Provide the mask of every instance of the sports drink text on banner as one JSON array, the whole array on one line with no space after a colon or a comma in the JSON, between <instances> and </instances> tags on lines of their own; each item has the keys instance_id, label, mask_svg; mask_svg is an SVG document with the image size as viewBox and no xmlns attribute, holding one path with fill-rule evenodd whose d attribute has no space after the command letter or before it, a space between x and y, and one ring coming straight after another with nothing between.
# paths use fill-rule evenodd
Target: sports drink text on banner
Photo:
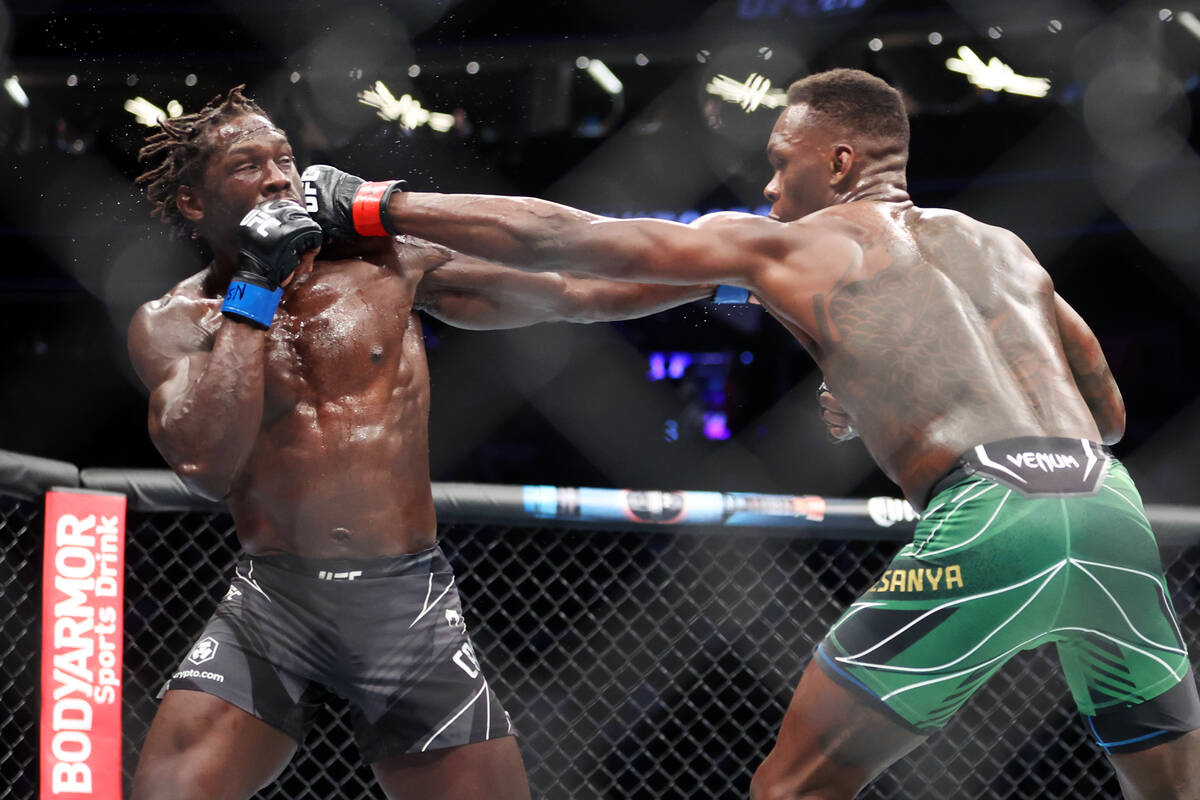
<instances>
[{"instance_id":1,"label":"sports drink text on banner","mask_svg":"<svg viewBox=\"0 0 1200 800\"><path fill-rule=\"evenodd\" d=\"M80 797L118 800L121 796L121 679L122 674L124 541L126 498L119 494L54 489L46 494L43 576L41 691L41 800L63 800Z\"/></svg>"}]
</instances>

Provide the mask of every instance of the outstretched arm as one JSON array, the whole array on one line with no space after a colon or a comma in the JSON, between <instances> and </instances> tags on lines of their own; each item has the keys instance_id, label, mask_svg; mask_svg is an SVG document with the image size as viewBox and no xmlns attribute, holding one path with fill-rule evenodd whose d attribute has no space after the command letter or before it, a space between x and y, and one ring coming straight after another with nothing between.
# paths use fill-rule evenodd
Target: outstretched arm
<instances>
[{"instance_id":1,"label":"outstretched arm","mask_svg":"<svg viewBox=\"0 0 1200 800\"><path fill-rule=\"evenodd\" d=\"M550 321L564 321L586 323L636 318L712 296L715 286L676 286L619 282L560 272L529 273L462 255L437 245L405 237L409 246L425 252L425 259L440 255L442 259L436 268L426 272L418 286L414 306L452 325L475 330L510 328Z\"/></svg>"},{"instance_id":2,"label":"outstretched arm","mask_svg":"<svg viewBox=\"0 0 1200 800\"><path fill-rule=\"evenodd\" d=\"M1105 444L1116 444L1124 434L1126 414L1123 399L1096 337L1084 320L1063 298L1055 293L1055 305L1058 327L1064 351L1079 390L1094 418Z\"/></svg>"},{"instance_id":3,"label":"outstretched arm","mask_svg":"<svg viewBox=\"0 0 1200 800\"><path fill-rule=\"evenodd\" d=\"M558 204L531 198L413 193L400 190L398 182L368 182L325 165L311 165L302 175L308 208L329 235L342 238L403 233L442 244L465 254L531 271L579 272L619 280L681 285L726 283L754 290L768 267L787 257L794 242L795 229L766 217L728 212L708 215L688 225L663 220L606 218Z\"/></svg>"},{"instance_id":4,"label":"outstretched arm","mask_svg":"<svg viewBox=\"0 0 1200 800\"><path fill-rule=\"evenodd\" d=\"M786 236L783 224L755 215L728 212L708 215L688 225L663 220L607 218L551 202L530 198L395 192L386 207L390 224L396 229L446 245L464 253L520 268L537 271L574 271L612 279L682 285L727 283L754 289L769 258L783 255Z\"/></svg>"}]
</instances>

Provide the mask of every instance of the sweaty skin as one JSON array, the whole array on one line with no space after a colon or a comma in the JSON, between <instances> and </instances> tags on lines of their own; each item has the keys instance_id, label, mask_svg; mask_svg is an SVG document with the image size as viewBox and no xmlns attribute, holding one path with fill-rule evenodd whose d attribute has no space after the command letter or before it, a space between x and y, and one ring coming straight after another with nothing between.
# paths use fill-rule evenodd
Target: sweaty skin
<instances>
[{"instance_id":1,"label":"sweaty skin","mask_svg":"<svg viewBox=\"0 0 1200 800\"><path fill-rule=\"evenodd\" d=\"M284 553L310 559L387 556L425 550L436 542L427 435L430 383L417 309L464 328L505 328L552 320L587 322L640 316L709 295L713 286L645 286L557 273L530 274L484 262L411 237L365 240L306 254L284 288L283 298L269 330L220 314L222 298L236 268L238 221L264 200L301 199L300 177L286 137L261 115L237 116L214 133L213 152L196 184L179 187L176 205L215 252L211 265L137 311L129 330L130 359L150 391L149 434L168 463L189 484L211 497L227 498L242 548L249 555ZM166 692L142 749L131 792L132 800L248 798L279 775L298 746L289 735L215 695L181 689ZM386 797L529 799L528 784L516 740L506 737L438 750L389 756L370 764Z\"/></svg>"},{"instance_id":2,"label":"sweaty skin","mask_svg":"<svg viewBox=\"0 0 1200 800\"><path fill-rule=\"evenodd\" d=\"M206 170L203 185L180 193L179 206L215 249L214 263L139 310L130 327L129 347L133 363L151 392L149 422L152 438L168 462L189 483L209 496L227 498L243 549L250 554L289 553L311 558L356 557L410 553L432 546L436 530L428 463L429 376L417 308L465 328L502 328L548 320L591 321L639 316L706 296L713 287L641 286L560 274L532 275L486 263L410 237L354 243L355 258L306 257L287 286L273 323L267 332L223 316L218 309L236 265L236 222L256 203L281 198L301 199L299 176L286 137L264 117L239 118L216 132L219 145Z\"/></svg>"},{"instance_id":3,"label":"sweaty skin","mask_svg":"<svg viewBox=\"0 0 1200 800\"><path fill-rule=\"evenodd\" d=\"M1091 329L1055 292L1050 277L1016 235L952 211L916 208L905 189L903 149L861 137L846 144L841 131L824 130L801 104L783 111L767 146L775 174L764 193L773 204L770 218L730 213L707 215L688 225L656 220L612 220L531 198L396 193L388 206L395 227L481 257L534 269L559 269L565 264L597 276L668 283L719 282L745 286L805 346L876 462L917 508L923 507L929 489L960 454L977 444L1014 436L1063 436L1115 442L1123 432L1125 408Z\"/></svg>"},{"instance_id":4,"label":"sweaty skin","mask_svg":"<svg viewBox=\"0 0 1200 800\"><path fill-rule=\"evenodd\" d=\"M906 190L907 142L850 129L798 102L782 111L766 148L774 174L763 193L773 205L770 218L728 213L705 216L688 225L656 220L614 220L531 198L396 193L388 201L390 223L399 229L474 255L537 270L572 268L603 277L671 283L727 283L747 288L805 346L820 367L833 396L819 400L832 437L845 440L857 432L882 470L898 483L914 507L923 508L930 489L961 454L978 444L1018 436L1076 437L1113 443L1124 433L1125 408L1096 338L1086 324L1054 290L1051 279L1018 236L954 212L917 208ZM885 768L924 741L925 736L906 728L830 678L815 661L806 668L784 717L775 746L754 775L749 791L754 800L848 800ZM1109 756L1129 800L1200 797L1199 730L1141 751Z\"/></svg>"},{"instance_id":5,"label":"sweaty skin","mask_svg":"<svg viewBox=\"0 0 1200 800\"><path fill-rule=\"evenodd\" d=\"M187 413L162 401L152 403L152 426L168 460L178 451L177 468L211 494L227 497L243 548L251 554L292 553L314 558L409 553L433 545L435 522L428 467L429 382L420 323L411 310L421 272L410 267L392 270L356 259L319 261L292 281L268 332L248 332L252 349L240 365L239 380L252 383L262 400L228 412L260 417L245 460L230 474L215 482L204 471L204 451L222 447L220 430L212 430L209 442L177 441L170 432L172 414ZM204 275L189 278L141 313L144 331L167 328L186 332L186 341L177 343L197 354L179 379L181 386L201 379L206 354L215 354L220 329L233 325L219 311L221 300L206 293ZM204 403L196 402L194 411L205 415Z\"/></svg>"},{"instance_id":6,"label":"sweaty skin","mask_svg":"<svg viewBox=\"0 0 1200 800\"><path fill-rule=\"evenodd\" d=\"M756 289L765 305L809 350L875 461L920 509L931 486L963 452L980 443L1026 434L1100 439L1097 424L1075 384L1057 323L1057 300L1049 276L1014 235L953 212L918 209L910 203L857 202L820 212L808 221L827 228L828 248L849 251L818 262L823 280L813 280L810 291L800 295L787 291L787 270L806 270L810 259L791 260Z\"/></svg>"}]
</instances>

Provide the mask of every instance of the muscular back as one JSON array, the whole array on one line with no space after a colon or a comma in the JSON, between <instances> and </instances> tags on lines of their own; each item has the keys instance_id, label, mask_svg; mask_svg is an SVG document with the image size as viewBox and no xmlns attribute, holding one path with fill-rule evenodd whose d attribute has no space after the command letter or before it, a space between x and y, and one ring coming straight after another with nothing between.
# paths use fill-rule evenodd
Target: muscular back
<instances>
[{"instance_id":1,"label":"muscular back","mask_svg":"<svg viewBox=\"0 0 1200 800\"><path fill-rule=\"evenodd\" d=\"M832 231L817 247L800 251L763 288L763 302L808 346L874 458L910 499L921 502L933 482L950 467L956 457L976 444L1013 436L1034 435L1100 438L1094 419L1076 385L1059 333L1052 280L1016 236L953 211L919 209L907 204L856 202L821 211L819 224ZM795 270L802 270L812 294L787 291Z\"/></svg>"}]
</instances>

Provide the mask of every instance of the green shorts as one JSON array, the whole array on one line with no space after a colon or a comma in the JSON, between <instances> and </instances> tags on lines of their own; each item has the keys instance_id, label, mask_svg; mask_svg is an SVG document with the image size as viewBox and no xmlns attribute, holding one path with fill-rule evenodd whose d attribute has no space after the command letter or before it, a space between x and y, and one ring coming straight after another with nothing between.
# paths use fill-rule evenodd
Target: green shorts
<instances>
[{"instance_id":1,"label":"green shorts","mask_svg":"<svg viewBox=\"0 0 1200 800\"><path fill-rule=\"evenodd\" d=\"M913 542L900 551L876 583L835 624L819 648L817 660L830 676L882 703L910 728L924 733L943 726L974 692L1014 654L1053 642L1077 707L1085 715L1102 721L1092 727L1102 745L1153 745L1156 731L1185 731L1200 727L1200 707L1186 649L1165 585L1158 548L1133 482L1123 466L1103 452L1087 491L1038 493L1038 474L1026 472L1024 485L971 470L933 497L915 532ZM1170 695L1174 709L1143 708L1136 725L1110 713L1140 706L1178 686ZM1005 451L1003 442L987 445L992 456Z\"/></svg>"}]
</instances>

